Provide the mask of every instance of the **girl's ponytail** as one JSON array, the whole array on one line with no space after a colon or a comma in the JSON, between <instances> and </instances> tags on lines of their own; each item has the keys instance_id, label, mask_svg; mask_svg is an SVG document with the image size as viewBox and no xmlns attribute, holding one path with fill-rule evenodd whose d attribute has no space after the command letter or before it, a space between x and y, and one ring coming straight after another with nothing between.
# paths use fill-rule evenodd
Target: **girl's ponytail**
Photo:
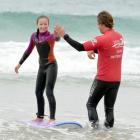
<instances>
[{"instance_id":1,"label":"girl's ponytail","mask_svg":"<svg viewBox=\"0 0 140 140\"><path fill-rule=\"evenodd\" d=\"M37 29L37 33L36 36L38 40L39 38L39 29Z\"/></svg>"}]
</instances>

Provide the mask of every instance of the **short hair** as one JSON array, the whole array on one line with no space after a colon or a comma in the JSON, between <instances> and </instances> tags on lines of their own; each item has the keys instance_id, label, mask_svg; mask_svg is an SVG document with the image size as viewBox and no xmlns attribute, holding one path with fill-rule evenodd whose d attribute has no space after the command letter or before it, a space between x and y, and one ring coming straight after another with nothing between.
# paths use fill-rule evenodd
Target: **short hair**
<instances>
[{"instance_id":1,"label":"short hair","mask_svg":"<svg viewBox=\"0 0 140 140\"><path fill-rule=\"evenodd\" d=\"M113 28L113 26L114 24L112 15L108 12L106 11L101 11L97 16L98 25L99 24L103 24L107 27L109 28Z\"/></svg>"}]
</instances>

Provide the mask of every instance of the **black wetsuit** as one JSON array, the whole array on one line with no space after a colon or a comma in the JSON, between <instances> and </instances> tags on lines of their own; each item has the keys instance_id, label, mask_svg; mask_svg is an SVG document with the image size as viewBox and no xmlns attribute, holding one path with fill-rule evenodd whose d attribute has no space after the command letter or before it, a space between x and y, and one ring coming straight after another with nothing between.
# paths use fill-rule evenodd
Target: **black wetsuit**
<instances>
[{"instance_id":1,"label":"black wetsuit","mask_svg":"<svg viewBox=\"0 0 140 140\"><path fill-rule=\"evenodd\" d=\"M114 106L116 99L120 83L121 82L111 82L103 81L95 79L92 85L90 90L90 94L88 99L87 106L88 111L89 121L93 123L93 124L99 121L98 116L96 109L97 106L102 97L104 96L104 101L105 117L106 117L105 124L106 127L113 127L114 121Z\"/></svg>"},{"instance_id":2,"label":"black wetsuit","mask_svg":"<svg viewBox=\"0 0 140 140\"><path fill-rule=\"evenodd\" d=\"M120 83L120 81L108 81L100 80L96 78L95 79L91 87L90 94L87 104L87 106L89 121L93 124L93 128L95 124L98 124L99 118L98 120L98 115L96 109L98 103L103 96L104 96L104 100L105 114L106 120L104 125L107 127L113 127L114 121L114 106L118 91ZM65 34L64 37L65 40L74 48L79 51L86 51L84 44L82 44L74 40L67 34ZM94 52L97 53L98 53L98 49L95 49ZM95 44L90 43L93 45ZM96 44L96 41L95 42Z\"/></svg>"},{"instance_id":3,"label":"black wetsuit","mask_svg":"<svg viewBox=\"0 0 140 140\"><path fill-rule=\"evenodd\" d=\"M37 99L37 103L38 111L37 116L40 117L44 116L44 99L43 94L46 87L46 93L49 103L50 115L50 119L55 119L56 103L53 91L54 89L55 82L57 77L57 68L58 70L57 62L55 61L49 62L48 60L48 56L50 49L49 44L46 42L42 43L36 43L37 50L40 56L39 63L40 63L38 72L37 76L36 85L36 89L35 91Z\"/></svg>"},{"instance_id":4,"label":"black wetsuit","mask_svg":"<svg viewBox=\"0 0 140 140\"><path fill-rule=\"evenodd\" d=\"M44 90L46 90L46 94L48 99L50 112L50 119L55 119L56 103L55 97L53 92L57 76L57 70L58 68L56 60L53 53L53 49L55 41L58 40L60 40L53 35L48 32L44 32L46 33L39 33L37 36L37 33L33 33L31 37L30 43L27 49L23 55L19 63L22 64L30 54L35 46L36 46L39 56L39 68L37 76L35 94L36 92L37 104L38 111L36 113L38 118L43 118L45 114L44 113L44 107L45 105L43 93L44 93Z\"/></svg>"}]
</instances>

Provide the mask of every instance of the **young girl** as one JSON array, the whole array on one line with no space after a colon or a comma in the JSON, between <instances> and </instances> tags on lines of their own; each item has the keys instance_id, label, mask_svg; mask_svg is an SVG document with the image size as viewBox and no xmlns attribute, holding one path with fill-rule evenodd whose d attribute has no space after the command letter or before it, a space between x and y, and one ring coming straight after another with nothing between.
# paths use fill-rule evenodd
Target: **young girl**
<instances>
[{"instance_id":1,"label":"young girl","mask_svg":"<svg viewBox=\"0 0 140 140\"><path fill-rule=\"evenodd\" d=\"M23 63L31 53L34 47L35 46L36 46L39 56L39 68L37 76L35 93L36 93L37 102L37 106L38 110L36 114L37 116L38 117L34 120L37 121L42 121L44 117L44 106L45 104L43 94L45 87L46 89L46 93L49 103L50 114L50 118L49 123L55 121L56 102L55 99L53 91L55 84L55 83L57 76L57 71L58 67L57 64L53 51L55 41L58 41L60 39L57 35L56 33L51 34L48 30L49 22L49 18L46 16L39 16L37 19L37 32L34 32L31 36L30 42L28 48L27 48L19 62L15 68L15 71L17 74L19 69Z\"/></svg>"}]
</instances>

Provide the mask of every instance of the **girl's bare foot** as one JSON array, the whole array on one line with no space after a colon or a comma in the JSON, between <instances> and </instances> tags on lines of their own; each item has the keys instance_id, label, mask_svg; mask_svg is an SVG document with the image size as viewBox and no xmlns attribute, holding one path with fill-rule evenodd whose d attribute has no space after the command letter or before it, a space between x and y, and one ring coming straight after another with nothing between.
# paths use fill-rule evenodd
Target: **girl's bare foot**
<instances>
[{"instance_id":1,"label":"girl's bare foot","mask_svg":"<svg viewBox=\"0 0 140 140\"><path fill-rule=\"evenodd\" d=\"M36 122L42 122L43 120L43 118L37 118L32 121Z\"/></svg>"},{"instance_id":2,"label":"girl's bare foot","mask_svg":"<svg viewBox=\"0 0 140 140\"><path fill-rule=\"evenodd\" d=\"M55 123L55 119L50 119L48 122L49 124L54 123Z\"/></svg>"}]
</instances>

